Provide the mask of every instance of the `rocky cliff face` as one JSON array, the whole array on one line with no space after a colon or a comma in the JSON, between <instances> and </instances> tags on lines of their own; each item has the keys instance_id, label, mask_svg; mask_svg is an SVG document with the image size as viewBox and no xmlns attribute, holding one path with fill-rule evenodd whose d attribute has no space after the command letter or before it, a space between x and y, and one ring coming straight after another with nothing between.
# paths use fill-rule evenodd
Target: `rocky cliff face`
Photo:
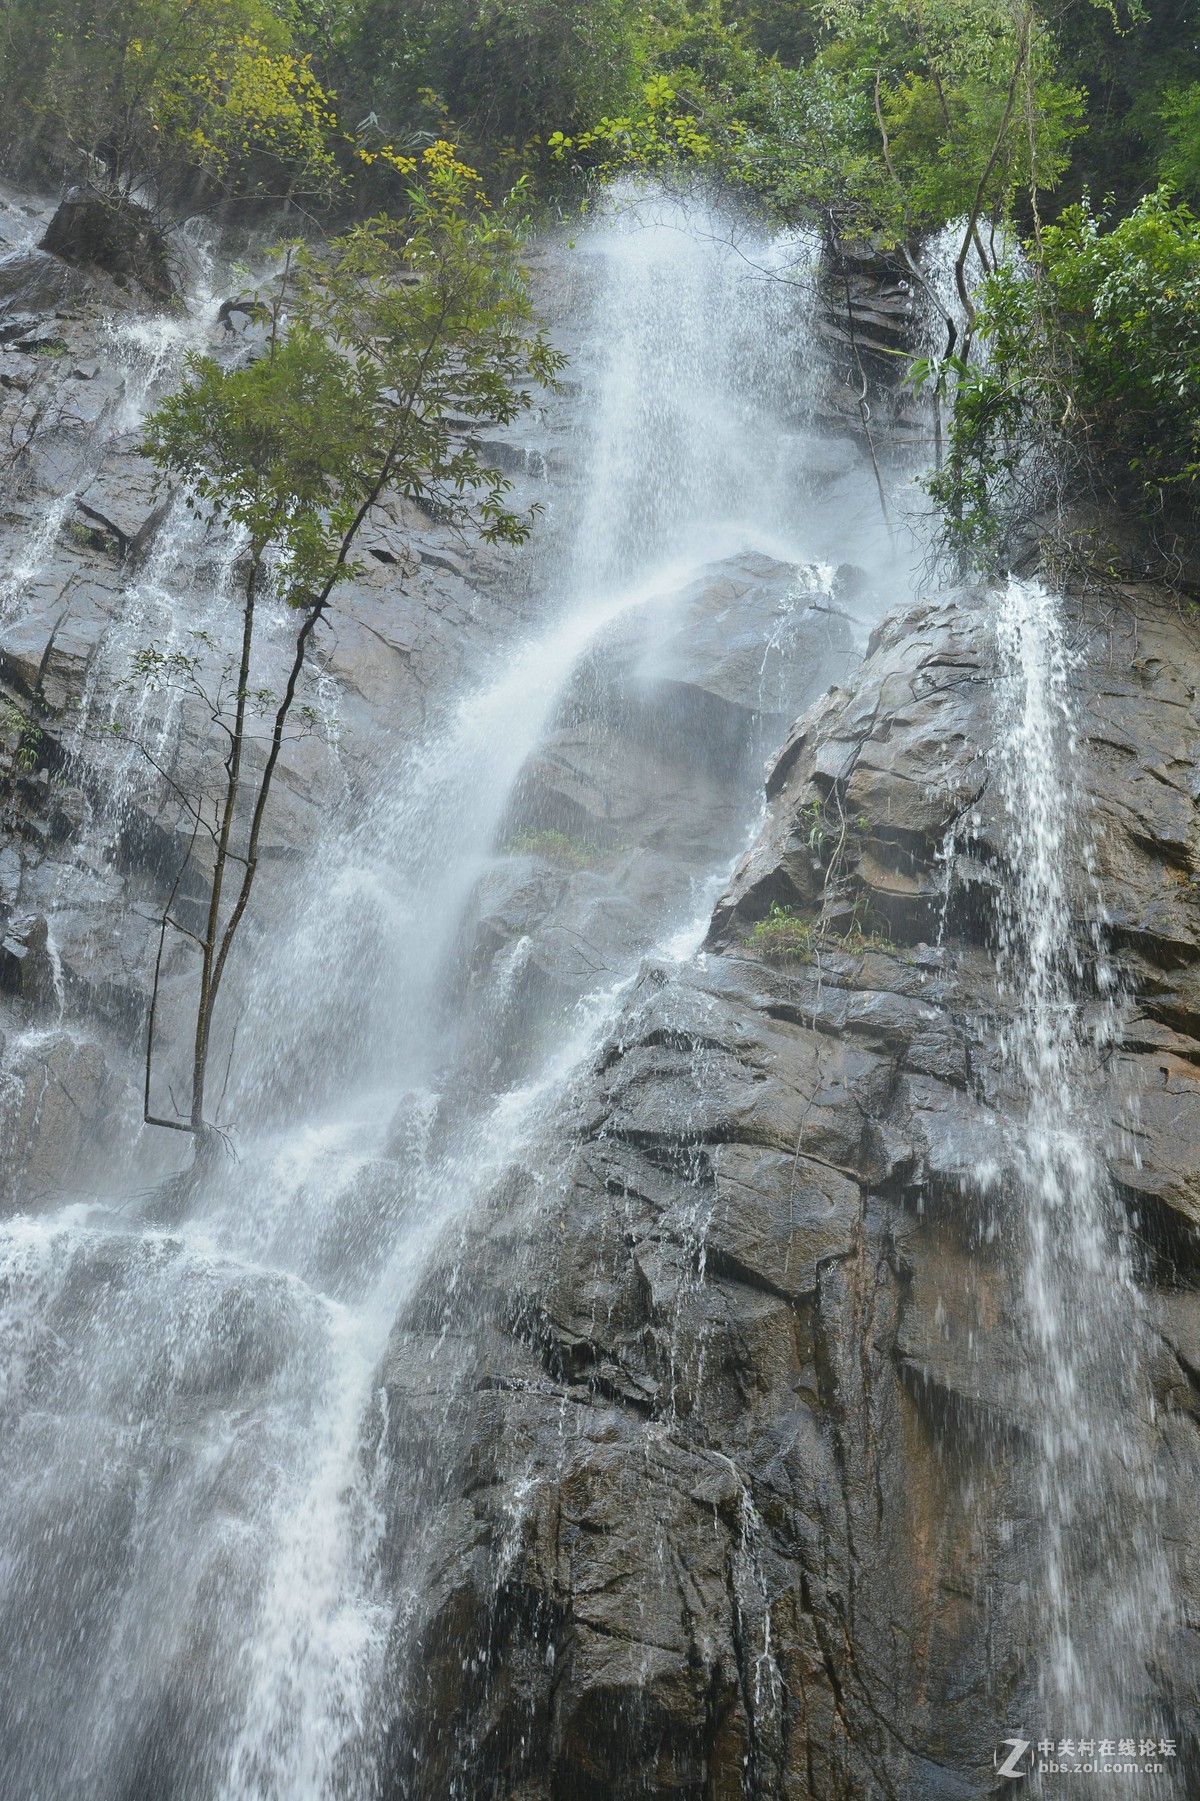
<instances>
[{"instance_id":1,"label":"rocky cliff face","mask_svg":"<svg viewBox=\"0 0 1200 1801\"><path fill-rule=\"evenodd\" d=\"M171 252L191 290L187 308L86 261L67 206L0 190L0 436L8 446L0 587L0 1023L0 1114L9 1142L0 1197L25 1204L114 1178L141 1116L140 1069L159 915L192 836L184 795L202 798L219 760L209 709L196 698L133 679L135 658L146 649L197 657L197 683L215 690L235 601L237 547L190 516L141 453L142 419L179 379L189 350L229 361L253 353L259 331L243 308L220 302L231 256L254 258L254 244L179 245ZM523 1013L570 1006L616 950L653 941L656 920L742 841L747 776L815 688L844 671L852 640L846 616L815 570L802 575L819 610L797 626L786 619L796 571L771 557L747 555L710 568L675 597L675 637L649 666L646 633L634 615L577 674L553 732L523 775L501 830L510 858L491 871L468 922L461 979L465 1037L484 1020L496 955L521 945ZM597 358L587 341L588 275L550 256L534 276L571 361L572 377L486 448L512 481L515 504L554 502L529 554L519 558L464 541L399 496L381 506L363 536L361 563L307 673L302 702L316 729L286 745L263 848L279 879L256 892L244 955L251 962L278 921L281 893L317 839L368 806L389 758L419 743L537 617L541 569L552 566L584 478L579 397ZM188 946L169 940L157 1032L164 1054L158 1093L183 1085L191 974ZM807 484L844 508L862 474L852 442L797 438L792 455L824 445ZM203 905L207 876L202 840L185 874L184 904ZM288 622L273 621L260 679L276 684ZM43 248L57 219L75 261ZM681 766L669 746L689 733L700 751Z\"/></svg>"},{"instance_id":2,"label":"rocky cliff face","mask_svg":"<svg viewBox=\"0 0 1200 1801\"><path fill-rule=\"evenodd\" d=\"M708 872L743 844L751 773L774 746L763 824L690 963L646 961L604 1045L482 1208L457 1217L394 1329L361 1458L383 1503L370 1591L398 1609L383 1683L382 1793L438 1801L733 1801L734 1796L915 1801L993 1794L996 1740L1026 1726L1063 1736L1078 1723L1044 1718L1038 1441L1022 1303L1022 1238L1003 1179L1024 1103L1002 1044L1020 998L997 973L999 899L1012 884L1013 823L999 791L993 598L979 591L888 616L856 669L852 576L739 553L678 584L667 631L631 612L591 647L518 781L462 923L452 986L460 1044L444 1115L537 1065L540 1036L693 910ZM239 355L213 304L190 326L31 246L49 214L11 197L0 213L0 422L11 450L4 528L13 566L0 600L0 692L7 706L0 786L0 1205L38 1208L128 1167L156 913L184 847L179 809L109 727L131 700L123 681L138 646L221 616L231 559L176 517L138 452L138 416L188 344ZM248 1637L271 1521L232 1558L220 1522L279 1478L264 1421L343 1297L362 1293L412 1195L427 1121L413 1096L314 1230L283 1226L282 1272L189 1260L182 1237L142 1251L124 1221L98 1231L19 1344L40 1459L46 1419L68 1419L62 1496L13 1504L32 1542L72 1547L36 1568L47 1621L64 1604L81 1691L107 1648L105 1612L138 1552L142 1492L196 1498L162 1528L173 1556L183 1518L195 1614L114 1725L107 1795L212 1795L241 1692L221 1629ZM1147 1679L1161 1718L1195 1717L1200 1541L1192 1500L1200 1471L1200 843L1196 829L1200 656L1194 627L1159 591L1130 587L1069 595L1072 789L1084 823L1071 878L1080 1022L1107 1009L1102 964L1116 977L1119 1032L1083 1033L1081 1103L1129 1227L1148 1349L1128 1427L1162 1481L1158 1523L1181 1604ZM390 745L420 739L428 721L531 617L533 577L464 553L436 524L400 507L380 519L306 697L333 730L290 751L270 846L277 872L301 863L321 821L359 805ZM573 388L493 452L532 495L571 464ZM842 279L864 355L891 348L912 301L898 277L863 266ZM874 490L854 444L805 438L818 506ZM203 722L188 713L155 721L185 773L204 755ZM13 1681L45 1653L38 1610L15 1603ZM24 1769L62 1736L56 1692L42 1685ZM192 1469L231 1436L212 1513ZM83 1520L91 1612L77 1627L74 1523ZM823 407L825 424L857 414L853 381ZM336 1776L352 1794L376 1782L347 1755ZM158 1260L184 1269L179 1295L144 1274ZM77 1344L102 1373L81 1390L69 1357ZM127 1423L139 1385L149 1453ZM168 973L167 1008L182 1006L183 966ZM264 943L278 884L249 934Z\"/></svg>"},{"instance_id":3,"label":"rocky cliff face","mask_svg":"<svg viewBox=\"0 0 1200 1801\"><path fill-rule=\"evenodd\" d=\"M237 548L190 517L141 453L141 422L159 397L179 382L189 349L232 360L253 351L256 327L218 307L223 259L180 247L177 257L192 289L190 305L150 297L131 277L54 255L41 244L71 208L0 190L0 441L5 447L0 608L0 1125L5 1141L0 1203L48 1204L79 1181L94 1189L114 1177L140 1124L139 1068L156 940L154 923L188 850L190 823L180 793L203 800L215 766L211 716L195 694L150 690L133 676L140 651L197 653L200 684L219 686ZM277 873L301 861L323 824L351 809L394 743L421 739L428 711L520 625L527 594L504 557L477 550L468 560L460 538L397 496L379 510L363 540L362 570L307 676L303 701L317 725L285 748L264 848ZM163 1042L185 1037L190 974L185 946L167 948ZM570 427L567 402L537 419L542 464L517 489L532 499L545 458ZM262 679L274 682L287 621L277 620ZM184 888L198 902L207 882L202 845ZM268 922L279 891L255 906L257 932ZM496 454L521 461L522 447L497 443Z\"/></svg>"},{"instance_id":4,"label":"rocky cliff face","mask_svg":"<svg viewBox=\"0 0 1200 1801\"><path fill-rule=\"evenodd\" d=\"M423 1445L428 1478L419 1495L397 1485L390 1545L408 1547L394 1574L426 1598L394 1646L394 1682L416 1735L395 1729L388 1794L547 1797L962 1797L996 1793L993 1750L1008 1731L1044 1720L1035 1429L1022 1370L1021 1237L994 1176L1022 1101L997 1047L1017 998L997 983L995 893L1009 878L1010 830L996 792L995 643L986 593L888 617L850 689L835 689L797 724L768 778L769 818L716 911L706 951L680 974L647 965L619 1025L533 1166L514 1170L426 1280L420 1302L393 1339L386 1380L395 1447ZM1161 1530L1173 1549L1181 1612L1149 1680L1158 1706L1180 1723L1196 1717L1200 1543L1193 1502L1200 1465L1200 1225L1195 1168L1200 1137L1197 784L1200 658L1192 624L1154 591L1127 589L1068 597L1076 733L1073 785L1093 849L1074 881L1084 1013L1101 935L1122 989L1119 1041L1089 1056L1085 1104L1132 1231L1154 1345L1133 1428L1163 1480ZM819 937L798 956L764 955L752 931L773 905L813 919L834 891L872 931Z\"/></svg>"}]
</instances>

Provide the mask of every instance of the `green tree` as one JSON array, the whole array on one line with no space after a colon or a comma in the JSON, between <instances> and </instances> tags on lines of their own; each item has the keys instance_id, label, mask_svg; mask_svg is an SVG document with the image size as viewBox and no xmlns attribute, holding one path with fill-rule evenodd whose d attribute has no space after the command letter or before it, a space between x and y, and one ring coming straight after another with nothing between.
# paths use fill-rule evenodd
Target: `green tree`
<instances>
[{"instance_id":1,"label":"green tree","mask_svg":"<svg viewBox=\"0 0 1200 1801\"><path fill-rule=\"evenodd\" d=\"M642 83L621 112L595 118L584 132L561 130L550 139L555 154L605 175L620 166L700 162L781 219L834 218L838 230L901 242L962 217L967 248L974 243L986 267L992 258L984 239L1011 215L1019 197L1053 186L1066 166L1080 114L1081 95L1057 76L1055 39L1029 0L834 0L795 9L815 52L795 67L762 52L763 20L753 9L711 4L690 7L677 0L641 26ZM964 275L960 277L963 312L971 310Z\"/></svg>"},{"instance_id":2,"label":"green tree","mask_svg":"<svg viewBox=\"0 0 1200 1801\"><path fill-rule=\"evenodd\" d=\"M1189 200L1200 201L1200 80L1188 84L1167 86L1158 97L1154 112L1159 129L1156 135L1158 139L1157 169L1160 176Z\"/></svg>"},{"instance_id":3,"label":"green tree","mask_svg":"<svg viewBox=\"0 0 1200 1801\"><path fill-rule=\"evenodd\" d=\"M1060 48L1062 77L1085 91L1085 129L1075 141L1071 168L1064 177L1063 192L1070 203L1087 194L1112 198L1122 212L1127 211L1169 171L1160 165L1160 156L1170 152L1171 125L1161 115L1167 95L1200 79L1200 5L1194 0L1112 0L1112 4L1071 4L1061 0L1055 11L1055 28Z\"/></svg>"},{"instance_id":4,"label":"green tree","mask_svg":"<svg viewBox=\"0 0 1200 1801\"><path fill-rule=\"evenodd\" d=\"M460 136L492 168L511 169L515 160L532 166L540 162L540 144L552 129L569 131L596 118L627 95L635 83L635 0L366 0L343 39L336 64L336 80L351 126L372 110L399 144L436 126L439 106Z\"/></svg>"},{"instance_id":5,"label":"green tree","mask_svg":"<svg viewBox=\"0 0 1200 1801\"><path fill-rule=\"evenodd\" d=\"M981 170L991 161L982 205L985 213L1006 203L1015 184L1047 186L1063 169L1080 96L1059 80L1057 48L1044 18L1028 0L830 0L824 10L830 37L822 52L823 61L869 98L877 129L887 134L887 150L909 222L914 230L966 213L972 203Z\"/></svg>"},{"instance_id":6,"label":"green tree","mask_svg":"<svg viewBox=\"0 0 1200 1801\"><path fill-rule=\"evenodd\" d=\"M250 364L227 369L198 354L190 359L190 379L148 421L147 446L163 473L185 484L192 503L245 536L241 639L234 661L230 708L218 720L226 746L215 804L192 806L193 822L211 839L213 864L205 924L197 935L167 907L163 914L146 1056L146 1119L191 1133L202 1150L213 1139L206 1113L206 1080L214 1017L228 960L256 880L264 819L310 646L342 583L353 574L356 537L378 502L389 492L407 495L490 540L520 541L530 521L507 506L508 485L452 420L504 424L529 404L528 381L552 382L561 361L536 325L520 268L516 202L495 212L479 205L478 176L441 141L427 148L405 221L379 218L357 226L318 256L297 248L261 308L271 327L266 352ZM200 960L188 1116L166 1118L151 1109L154 1029L163 944L170 929L194 940ZM287 682L278 700L251 690L259 602L269 579L297 619ZM144 674L191 684L196 672L190 659L156 659L153 651L141 660ZM265 762L252 774L246 755L256 708L268 712Z\"/></svg>"},{"instance_id":7,"label":"green tree","mask_svg":"<svg viewBox=\"0 0 1200 1801\"><path fill-rule=\"evenodd\" d=\"M1144 198L1126 218L1111 223L1083 202L1072 206L1027 249L1027 262L1009 261L988 277L981 290L978 329L989 353L982 364L959 367L947 463L932 487L945 512L950 544L966 557L986 565L1001 566L1011 551L1012 532L1052 501L1094 495L1174 531L1193 535L1200 512L1200 224L1188 207L1162 189Z\"/></svg>"},{"instance_id":8,"label":"green tree","mask_svg":"<svg viewBox=\"0 0 1200 1801\"><path fill-rule=\"evenodd\" d=\"M8 0L0 46L0 73L8 100L7 159L56 170L72 180L87 177L120 194L151 180L164 200L191 195L199 181L218 188L315 195L327 192L336 170L328 139L334 122L329 99L293 36L290 20L263 0L94 0Z\"/></svg>"}]
</instances>

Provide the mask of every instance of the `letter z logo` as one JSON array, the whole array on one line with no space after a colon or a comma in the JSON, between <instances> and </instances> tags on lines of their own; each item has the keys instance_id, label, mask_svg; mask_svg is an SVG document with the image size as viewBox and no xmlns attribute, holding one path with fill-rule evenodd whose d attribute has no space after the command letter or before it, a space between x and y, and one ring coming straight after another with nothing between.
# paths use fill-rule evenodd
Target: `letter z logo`
<instances>
[{"instance_id":1,"label":"letter z logo","mask_svg":"<svg viewBox=\"0 0 1200 1801\"><path fill-rule=\"evenodd\" d=\"M1028 1750L1031 1742L1018 1739L1002 1740L1002 1747L1010 1748L1010 1753L1003 1763L997 1765L997 1773L1003 1777L1015 1779L1024 1777L1027 1772L1017 1767ZM999 1757L998 1751L994 1759Z\"/></svg>"}]
</instances>

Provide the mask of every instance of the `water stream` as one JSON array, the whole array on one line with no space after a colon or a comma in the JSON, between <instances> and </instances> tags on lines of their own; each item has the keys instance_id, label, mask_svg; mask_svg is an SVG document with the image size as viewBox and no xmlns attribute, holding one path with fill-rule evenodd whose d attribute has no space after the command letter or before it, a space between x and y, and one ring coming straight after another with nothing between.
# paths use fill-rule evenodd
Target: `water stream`
<instances>
[{"instance_id":1,"label":"water stream","mask_svg":"<svg viewBox=\"0 0 1200 1801\"><path fill-rule=\"evenodd\" d=\"M655 671L686 629L690 593L748 554L775 580L771 602L742 630L758 690L798 655L797 689L772 702L796 711L822 673L796 623L830 613L831 563L879 551L865 473L817 503L802 458L820 363L796 296L691 219L618 217L593 227L563 259L584 389L571 439L572 481L549 491L550 523L529 564L534 616L464 689L441 700L424 741L384 759L364 804L334 821L236 971L238 1038L227 1104L239 1151L182 1220L160 1218L135 1170L121 1192L7 1222L0 1245L5 1431L0 1456L0 1627L8 1650L0 1680L0 1789L15 1796L306 1801L372 1793L372 1696L402 1600L380 1575L384 1444L379 1362L433 1246L494 1183L601 1038L644 955L687 956L699 941L718 885L759 814L761 695L719 704L738 725L722 762L704 741L705 718L656 709ZM597 864L569 878L593 908L626 920L585 977L509 1005L526 983L528 934L517 933L464 997L463 961L478 930L481 888L520 878L554 895L562 883L526 817L522 852L506 842L529 761L567 728L609 743L612 660L620 663L663 767L705 763L726 823L691 846L680 870L638 847L636 822L573 855ZM171 600L197 556L186 521L173 519L132 587L99 672L149 630L169 644L196 621ZM125 428L178 347L151 343L147 379L121 415ZM174 723L149 711L160 757L168 756ZM215 625L225 588L209 584ZM125 703L144 725L145 699Z\"/></svg>"},{"instance_id":2,"label":"water stream","mask_svg":"<svg viewBox=\"0 0 1200 1801\"><path fill-rule=\"evenodd\" d=\"M1157 1520L1158 1486L1145 1414L1152 1343L1133 1266L1128 1224L1105 1167L1114 1146L1093 1104L1094 1073L1121 1034L1122 999L1102 944L1098 895L1090 878L1086 804L1071 780L1079 758L1068 683L1071 658L1061 600L1037 582L1011 579L996 599L995 627L999 669L997 767L1007 826L1008 875L999 912L1001 985L1012 1007L1000 1046L1024 1104L1012 1178L1029 1353L1022 1370L1023 1406L1036 1446L1034 1495L1044 1546L1032 1602L1031 1637L1044 1635L1048 1646L1039 1682L1048 1738L1112 1743L1170 1729L1156 1714L1148 1673L1170 1617L1172 1585Z\"/></svg>"}]
</instances>

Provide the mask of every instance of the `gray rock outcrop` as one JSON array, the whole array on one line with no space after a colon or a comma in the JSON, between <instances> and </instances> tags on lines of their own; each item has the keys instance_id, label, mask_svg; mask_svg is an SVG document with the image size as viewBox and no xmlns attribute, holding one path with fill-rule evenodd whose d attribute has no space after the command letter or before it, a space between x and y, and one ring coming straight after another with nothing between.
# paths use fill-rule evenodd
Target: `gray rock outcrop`
<instances>
[{"instance_id":1,"label":"gray rock outcrop","mask_svg":"<svg viewBox=\"0 0 1200 1801\"><path fill-rule=\"evenodd\" d=\"M1038 1517L1028 1503L1034 1460L1015 1235L1000 1229L983 1171L1000 1166L1018 1100L999 1054L997 1026L1014 1003L997 984L992 897L1008 854L992 761L995 666L984 595L970 594L885 621L852 688L828 696L800 721L770 774L768 821L716 911L707 951L684 969L647 964L624 1016L526 1166L509 1172L485 1214L452 1239L393 1340L386 1376L394 1454L391 1575L425 1598L394 1644L389 1796L643 1797L937 1798L992 1795L995 1745L1022 1721L1039 1721ZM1096 958L1089 922L1097 910L1125 991L1121 1043L1089 1064L1087 1103L1127 1210L1156 1348L1135 1429L1164 1480L1162 1534L1175 1548L1180 1617L1151 1684L1169 1718L1194 1718L1200 1543L1192 1501L1200 1471L1200 1251L1194 1170L1200 1135L1196 796L1200 655L1188 624L1151 590L1069 600L1078 745L1072 784L1088 808L1094 875L1081 866L1075 898L1084 966ZM752 932L774 904L811 917L831 898L861 905L796 958L764 956Z\"/></svg>"},{"instance_id":2,"label":"gray rock outcrop","mask_svg":"<svg viewBox=\"0 0 1200 1801\"><path fill-rule=\"evenodd\" d=\"M223 535L190 516L141 451L141 422L160 395L177 382L188 347L231 360L246 353L245 333L225 331L215 299L168 311L149 303L168 277L148 216L135 207L116 214L97 195L72 194L56 209L0 189L0 436L6 448L4 520L0 520L0 1111L8 1139L2 1204L48 1205L71 1191L90 1143L97 1182L105 1180L109 1142L133 1139L141 1127L140 1062L160 912L192 836L178 789L200 791L212 773L212 720L200 698L134 679L136 657L148 647L194 655L197 680L212 691L221 681L220 626L237 563ZM363 538L361 568L320 640L300 698L314 726L286 746L262 848L275 865L297 863L331 815L353 806L365 776L400 742L419 740L448 691L487 661L520 618L524 598L501 554L463 555L461 538L398 495L381 508ZM192 969L186 944L172 943L164 964L163 1038L185 1035ZM183 904L199 905L208 878L202 851L184 883ZM278 683L283 641L277 632L264 650L263 686ZM265 892L247 930L261 933L271 908ZM565 433L563 417L537 422L543 438ZM61 1109L79 1110L73 1133Z\"/></svg>"},{"instance_id":3,"label":"gray rock outcrop","mask_svg":"<svg viewBox=\"0 0 1200 1801\"><path fill-rule=\"evenodd\" d=\"M416 1192L424 1144L537 1066L540 1030L561 1027L604 977L647 956L609 1033L482 1208L454 1219L392 1331L361 1460L379 1459L369 1604L394 1603L378 1792L390 1801L959 1801L995 1794L994 1747L1010 1728L1041 1723L1035 1417L1022 1332L1020 1242L996 1197L1022 1101L999 1047L1017 1001L997 977L997 901L1013 872L996 771L995 658L984 593L894 611L875 632L860 668L844 601L863 579L743 553L721 561L618 619L578 667L488 846L452 957L453 1076L433 1101L416 1090L284 1272L205 1265L185 1356L159 1322L187 1315L190 1272L173 1227L143 1243L116 1214L63 1284L29 1362L39 1450L61 1404L83 1443L96 1407L114 1448L83 1469L81 1513L33 1515L83 1672L92 1642L73 1614L79 1567L108 1602L139 1553L135 1410L162 1422L162 1493L234 1425L246 1461L220 1472L204 1553L168 1508L165 1542L206 1594L146 1717L123 1722L147 1758L121 1764L126 1792L212 1793L198 1743L245 1702L224 1650L249 1635L262 1541L245 1541L246 1582L222 1535L275 1456L257 1409L304 1368L306 1324L377 1279L398 1218L431 1203ZM133 752L127 676L137 649L221 611L230 547L183 517L140 453L137 422L185 338L156 333L94 257L53 257L0 204L0 427L12 451L0 624L0 1125L3 1210L56 1206L86 1179L95 1200L141 1119L140 1059L158 916L189 835L170 780L194 781L209 751L203 709L141 696L138 730L161 732L169 781ZM1075 768L1087 852L1072 873L1080 1020L1099 1010L1102 953L1120 987L1119 1034L1084 1045L1081 1103L1123 1212L1151 1351L1129 1429L1155 1468L1180 1606L1148 1682L1164 1718L1196 1716L1200 1541L1193 1500L1200 1474L1200 651L1189 623L1159 591L1128 586L1068 596ZM523 580L398 497L373 520L303 695L327 730L288 746L264 849L278 870L301 865L321 826L359 803L397 742L412 746L533 619ZM865 254L844 274L862 350L882 360L913 329L914 299L900 274ZM527 500L571 464L571 385L529 426L488 444ZM796 438L814 492L866 491L845 383ZM647 954L700 906L705 875L744 845L750 774L775 746L764 821L686 964ZM186 327L214 355L239 356L255 322L235 306ZM122 1355L81 1390L72 1363L76 1314ZM186 1019L187 949L166 963L164 1034ZM14 1670L37 1667L40 1619L13 1601ZM287 900L263 883L244 938L251 956ZM162 1314L140 1264L181 1268ZM35 1710L50 1743L59 1694L41 1683ZM202 856L182 904L204 901Z\"/></svg>"}]
</instances>

